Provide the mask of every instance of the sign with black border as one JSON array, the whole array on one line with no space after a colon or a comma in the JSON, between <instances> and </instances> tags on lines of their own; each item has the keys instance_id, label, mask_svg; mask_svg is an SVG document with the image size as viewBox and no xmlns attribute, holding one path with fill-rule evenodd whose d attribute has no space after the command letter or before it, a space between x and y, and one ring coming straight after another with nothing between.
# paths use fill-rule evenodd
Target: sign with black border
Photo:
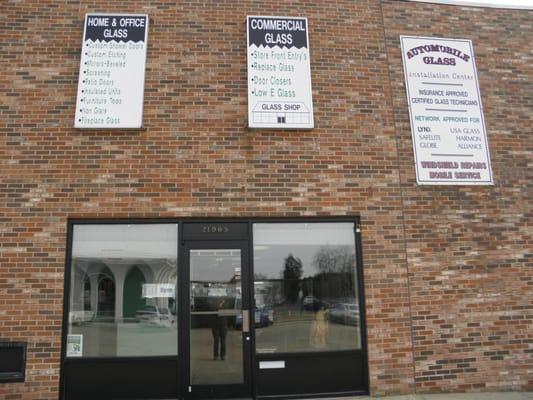
<instances>
[{"instance_id":1,"label":"sign with black border","mask_svg":"<svg viewBox=\"0 0 533 400\"><path fill-rule=\"evenodd\" d=\"M149 17L145 14L120 14L88 13L85 18L84 32L79 74L75 119L74 127L79 128L142 128L145 71Z\"/></svg>"},{"instance_id":2,"label":"sign with black border","mask_svg":"<svg viewBox=\"0 0 533 400\"><path fill-rule=\"evenodd\" d=\"M247 23L248 103L248 127L253 128L305 129L313 128L314 124L308 32L308 21L305 17L247 16Z\"/></svg>"}]
</instances>

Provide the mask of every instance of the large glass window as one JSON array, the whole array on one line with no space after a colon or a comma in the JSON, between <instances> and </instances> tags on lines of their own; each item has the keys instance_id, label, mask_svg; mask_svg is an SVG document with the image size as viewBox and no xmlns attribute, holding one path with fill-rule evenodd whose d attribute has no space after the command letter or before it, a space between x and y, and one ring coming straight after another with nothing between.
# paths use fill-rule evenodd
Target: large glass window
<instances>
[{"instance_id":1,"label":"large glass window","mask_svg":"<svg viewBox=\"0 0 533 400\"><path fill-rule=\"evenodd\" d=\"M254 277L256 352L263 353L326 351L361 349L360 322L357 282L354 223L341 223L257 223L253 225L254 257Z\"/></svg>"},{"instance_id":2,"label":"large glass window","mask_svg":"<svg viewBox=\"0 0 533 400\"><path fill-rule=\"evenodd\" d=\"M74 225L73 233L68 322L67 357L99 357L177 355L177 311L176 296L177 274L177 224L126 224L92 225Z\"/></svg>"}]
</instances>

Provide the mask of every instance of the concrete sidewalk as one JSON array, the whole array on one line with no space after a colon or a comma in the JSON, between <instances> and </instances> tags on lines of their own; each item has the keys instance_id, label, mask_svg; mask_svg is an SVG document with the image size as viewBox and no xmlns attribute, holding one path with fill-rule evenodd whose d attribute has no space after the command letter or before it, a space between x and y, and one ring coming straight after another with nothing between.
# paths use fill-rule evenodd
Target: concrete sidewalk
<instances>
[{"instance_id":1,"label":"concrete sidewalk","mask_svg":"<svg viewBox=\"0 0 533 400\"><path fill-rule=\"evenodd\" d=\"M533 392L494 392L490 393L469 393L433 394L423 394L394 396L375 396L347 397L330 398L327 400L406 400L533 400Z\"/></svg>"}]
</instances>

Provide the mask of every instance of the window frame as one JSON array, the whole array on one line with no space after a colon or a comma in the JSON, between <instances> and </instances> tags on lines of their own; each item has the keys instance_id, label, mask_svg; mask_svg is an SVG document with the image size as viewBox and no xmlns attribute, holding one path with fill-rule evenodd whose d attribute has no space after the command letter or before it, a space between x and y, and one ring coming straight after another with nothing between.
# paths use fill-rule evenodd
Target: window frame
<instances>
[{"instance_id":1,"label":"window frame","mask_svg":"<svg viewBox=\"0 0 533 400\"><path fill-rule=\"evenodd\" d=\"M354 287L357 291L359 310L359 323L357 327L360 335L360 348L330 350L308 351L289 351L268 353L266 352L257 352L256 341L256 334L253 335L253 351L256 357L268 359L276 359L286 357L304 357L308 356L312 357L322 355L332 355L340 353L347 353L354 352L359 353L363 352L366 360L367 359L366 346L367 346L366 327L366 320L364 298L364 291L361 246L360 229L360 219L357 215L349 218L341 217L317 218L280 218L252 219L250 229L250 246L251 244L250 257L251 281L252 287L255 277L255 261L253 249L254 244L253 235L253 224L278 224L303 223L310 224L314 223L318 224L323 223L352 223L354 231L355 269L355 277L357 281ZM255 299L253 287L252 288L252 306L255 307Z\"/></svg>"},{"instance_id":2,"label":"window frame","mask_svg":"<svg viewBox=\"0 0 533 400\"><path fill-rule=\"evenodd\" d=\"M69 320L70 306L70 291L72 287L72 272L73 268L72 261L72 253L74 242L74 227L77 225L99 225L103 226L108 225L176 225L177 233L177 241L176 245L177 263L176 268L179 264L180 236L180 224L176 221L164 219L125 219L120 218L116 219L69 219L67 231L67 245L65 255L64 282L63 307L61 349L61 364L72 361L111 360L120 360L129 359L133 360L144 359L166 359L179 357L179 346L177 349L177 354L165 355L127 355L113 356L109 355L99 356L86 356L76 357L67 355L67 342L70 325ZM176 336L179 336L179 328L177 328Z\"/></svg>"}]
</instances>

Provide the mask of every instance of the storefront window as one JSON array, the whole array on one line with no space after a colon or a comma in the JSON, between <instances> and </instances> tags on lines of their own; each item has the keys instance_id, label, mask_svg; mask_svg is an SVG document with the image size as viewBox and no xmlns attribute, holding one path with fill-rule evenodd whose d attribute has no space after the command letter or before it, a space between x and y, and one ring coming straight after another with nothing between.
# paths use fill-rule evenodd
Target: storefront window
<instances>
[{"instance_id":1,"label":"storefront window","mask_svg":"<svg viewBox=\"0 0 533 400\"><path fill-rule=\"evenodd\" d=\"M68 321L67 357L152 356L177 354L177 311L176 296L177 274L177 224L128 224L86 225L74 225L72 252Z\"/></svg>"},{"instance_id":2,"label":"storefront window","mask_svg":"<svg viewBox=\"0 0 533 400\"><path fill-rule=\"evenodd\" d=\"M354 223L256 223L253 227L254 255L254 291L255 303L256 349L258 353L308 352L361 349L360 320L357 284Z\"/></svg>"}]
</instances>

